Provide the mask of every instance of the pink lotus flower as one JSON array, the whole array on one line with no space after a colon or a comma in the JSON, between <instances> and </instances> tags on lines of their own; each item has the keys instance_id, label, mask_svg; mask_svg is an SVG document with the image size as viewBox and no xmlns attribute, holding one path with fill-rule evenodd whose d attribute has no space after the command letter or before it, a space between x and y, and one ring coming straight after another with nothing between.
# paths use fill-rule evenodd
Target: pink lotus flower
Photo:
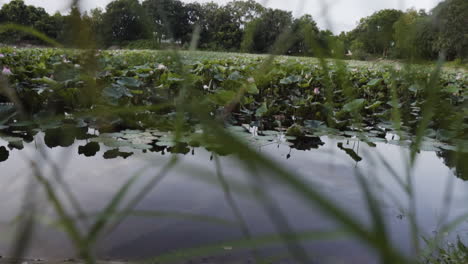
<instances>
[{"instance_id":1,"label":"pink lotus flower","mask_svg":"<svg viewBox=\"0 0 468 264\"><path fill-rule=\"evenodd\" d=\"M2 74L5 75L11 75L13 74L10 68L6 67L3 67Z\"/></svg>"},{"instance_id":2,"label":"pink lotus flower","mask_svg":"<svg viewBox=\"0 0 468 264\"><path fill-rule=\"evenodd\" d=\"M314 94L318 95L319 93L320 95L320 89L318 88L314 88L314 92L313 90Z\"/></svg>"},{"instance_id":3,"label":"pink lotus flower","mask_svg":"<svg viewBox=\"0 0 468 264\"><path fill-rule=\"evenodd\" d=\"M4 58L6 56L4 54L0 53L0 58Z\"/></svg>"}]
</instances>

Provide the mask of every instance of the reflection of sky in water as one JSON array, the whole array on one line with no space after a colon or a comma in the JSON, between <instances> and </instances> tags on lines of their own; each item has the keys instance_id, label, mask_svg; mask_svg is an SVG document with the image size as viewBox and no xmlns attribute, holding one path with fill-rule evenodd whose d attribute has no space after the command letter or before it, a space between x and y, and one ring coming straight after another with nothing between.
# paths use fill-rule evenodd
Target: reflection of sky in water
<instances>
[{"instance_id":1,"label":"reflection of sky in water","mask_svg":"<svg viewBox=\"0 0 468 264\"><path fill-rule=\"evenodd\" d=\"M406 212L399 210L392 197L405 205L405 195L379 160L378 152L390 163L401 177L405 170L402 154L408 154L406 149L390 144L377 144L377 148L370 148L367 144L322 138L325 144L317 150L306 151L292 150L286 146L269 145L259 150L303 177L322 192L363 221L368 221L366 210L354 173L356 168L362 171L367 179L374 184L374 190L378 195L393 237L401 248L407 250L410 246ZM147 257L179 248L185 248L243 237L238 228L179 218L156 218L130 217L100 243L98 251L101 257L123 258ZM169 159L169 155L163 156L159 153L137 154L127 159L106 160L102 158L103 146L96 156L89 158L77 155L80 142L67 149L63 148L45 149L50 158L58 165L71 189L88 213L104 208L114 193L130 176L146 165L152 166L134 187L134 192L143 186ZM180 156L183 164L173 171L138 205L139 210L173 211L213 216L235 221L214 173L214 162L210 160L211 153L203 149L195 149L195 155ZM455 177L434 152L422 152L414 169L418 216L425 236L430 237L437 228L437 220L442 211L444 191L449 181L453 182L453 207L450 212L452 216L463 214L466 197L466 183ZM31 179L27 159L34 159L48 172L52 172L34 148L42 146L41 142L25 144L25 150L11 150L9 160L0 164L1 175L0 182L0 234L10 234L13 229L10 223L21 204L26 184ZM261 188L269 191L295 230L331 230L335 225L307 206L281 185L270 182ZM30 254L36 256L58 258L72 255L71 248L62 234L55 229L44 226L46 219L42 219L35 242ZM267 234L274 231L274 226L260 204L249 198L250 192L236 194L236 199L248 224L254 235ZM336 255L349 259L355 257L362 261L366 259L363 247L345 240L330 242L316 242L307 244L317 256ZM245 168L233 158L223 157L221 161L224 174L229 179L252 186ZM357 163L341 149L337 147L337 142L343 142L343 148L353 149L364 159ZM34 199L41 202L41 214L52 211L42 194ZM8 244L8 239L3 235L0 244ZM0 247L0 253L4 253L6 247ZM336 252L337 245L341 248L340 252ZM269 172L261 171L265 176Z\"/></svg>"}]
</instances>

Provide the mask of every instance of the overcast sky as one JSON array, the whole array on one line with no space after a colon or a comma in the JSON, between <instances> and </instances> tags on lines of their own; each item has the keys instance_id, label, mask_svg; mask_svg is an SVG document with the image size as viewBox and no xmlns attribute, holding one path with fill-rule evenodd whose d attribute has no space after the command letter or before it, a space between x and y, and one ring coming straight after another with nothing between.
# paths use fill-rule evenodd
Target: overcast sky
<instances>
[{"instance_id":1,"label":"overcast sky","mask_svg":"<svg viewBox=\"0 0 468 264\"><path fill-rule=\"evenodd\" d=\"M374 12L381 9L391 8L405 10L409 8L424 9L429 10L442 0L255 0L269 7L292 11L295 16L299 16L305 14L311 14L321 28L329 29L336 33L343 31L349 31L355 27L360 18L368 16ZM24 0L28 4L44 7L48 12L52 13L58 10L63 12L67 12L68 0ZM104 8L112 0L81 0L82 8L87 10L96 7ZM202 3L212 1L221 4L225 4L231 0L195 0ZM0 3L6 3L11 0L0 0ZM193 2L194 0L181 0L184 2ZM300 5L303 1L303 6Z\"/></svg>"}]
</instances>

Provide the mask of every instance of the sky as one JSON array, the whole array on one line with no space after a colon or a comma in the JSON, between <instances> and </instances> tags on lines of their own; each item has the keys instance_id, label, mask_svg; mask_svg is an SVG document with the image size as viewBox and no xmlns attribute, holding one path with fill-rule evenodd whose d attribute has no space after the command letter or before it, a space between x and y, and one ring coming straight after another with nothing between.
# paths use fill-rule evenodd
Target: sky
<instances>
[{"instance_id":1,"label":"sky","mask_svg":"<svg viewBox=\"0 0 468 264\"><path fill-rule=\"evenodd\" d=\"M292 11L294 16L298 17L304 14L311 14L321 29L328 29L337 34L343 31L348 31L353 29L362 17L366 17L379 10L390 8L404 10L410 8L431 10L440 0L255 0L265 6L275 8ZM69 0L24 0L27 4L44 7L49 13L53 13L57 11L66 12L69 4ZM87 10L97 7L104 8L112 0L81 0L82 9ZM209 2L216 2L223 5L231 0L181 0L184 2L198 2L202 3ZM0 4L9 2L11 0L0 0Z\"/></svg>"}]
</instances>

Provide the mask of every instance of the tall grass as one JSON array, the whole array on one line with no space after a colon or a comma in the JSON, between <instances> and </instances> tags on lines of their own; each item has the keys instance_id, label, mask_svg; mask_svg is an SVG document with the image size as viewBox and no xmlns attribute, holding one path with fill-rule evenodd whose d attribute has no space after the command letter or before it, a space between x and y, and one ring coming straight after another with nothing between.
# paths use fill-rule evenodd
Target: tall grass
<instances>
[{"instance_id":1,"label":"tall grass","mask_svg":"<svg viewBox=\"0 0 468 264\"><path fill-rule=\"evenodd\" d=\"M262 263L262 259L255 252L257 248L267 245L280 243L286 245L291 256L299 263L312 263L309 252L303 246L303 241L331 239L344 236L356 238L373 250L379 257L381 263L415 263L424 259L428 260L440 246L441 236L428 240L426 246L421 245L422 234L418 225L413 169L426 131L439 103L437 93L440 88L437 81L444 62L440 59L431 74L430 82L423 88L426 92L426 100L406 162L405 175L400 175L389 160L382 156L378 156L387 171L395 180L407 196L410 227L414 255L409 256L400 251L392 241L378 197L363 171L356 167L355 171L371 220L371 226L367 225L348 212L293 172L286 169L268 157L259 152L227 131L223 124L214 119L204 105L197 101L191 99L197 92L188 80L183 83L176 99L176 120L174 128L175 142L179 141L184 134L185 115L188 113L198 120L203 130L208 131L215 136L211 139L221 145L251 173L248 186L240 185L225 178L218 156L214 155L214 164L219 188L223 191L226 200L235 217L235 224L241 231L244 238L230 243L236 247L250 249L256 257L257 263ZM54 210L61 226L75 247L77 255L87 263L95 263L96 259L93 250L97 240L111 232L127 217L135 214L137 206L179 162L177 155L173 155L167 164L163 167L133 195L128 191L139 182L143 181L142 174L150 170L154 171L153 167L142 168L139 173L129 176L127 181L118 189L103 211L92 217L86 214L70 189L64 182L63 178L66 172L60 171L44 150L39 152L54 169L51 176L46 174L36 159L30 161L32 176L30 188L43 190L46 194L50 205ZM312 231L297 233L290 225L282 210L274 201L265 186L266 180L273 180L279 183L305 201L311 210L318 210L340 225L340 229L335 232ZM264 236L255 236L249 228L233 196L237 192L241 192L246 189L250 189L254 195L252 199L258 200L278 232L278 234ZM35 227L35 214L37 210L33 194L26 203L11 254L17 258L23 257ZM219 246L209 245L155 257L151 262L168 263L197 256L202 256L217 253ZM330 72L329 62L333 61L337 66L342 86L345 88L348 103L354 100L353 88L348 81L349 72L346 63L338 58L328 59L319 55L319 65L324 73ZM287 49L287 40L292 34L285 30L271 50L273 54L264 58L262 66L253 75L260 76L270 71L276 55ZM391 89L393 109L392 120L395 131L402 131L402 114L398 108L399 100L395 81ZM36 31L15 25L1 25L0 30L19 30L33 35L57 47L61 45ZM169 54L177 63L178 70L185 76L189 75L178 50L168 50ZM452 222L441 220L441 233L449 231L468 218L468 215L464 215ZM15 92L6 82L2 82L2 87L21 112L21 101L15 97ZM238 94L235 99L226 106L226 112L232 111L242 98L248 87L239 87ZM331 79L326 79L327 105L331 108L333 104L333 85ZM466 262L466 257L459 257L458 252L449 250L442 251L442 255L451 255L455 264L458 259ZM220 221L209 217L192 216L175 213L171 215L186 218L196 218L202 221ZM97 63L91 59L85 67L90 69L88 73L91 77ZM324 54L317 43L309 43L315 54ZM195 51L200 31L196 30L191 46ZM393 80L398 79L402 72L390 69ZM356 110L351 117L357 121L362 120L360 115ZM146 217L161 216L156 212L145 212ZM410 73L412 65L404 65L403 71ZM116 109L116 111L137 111L139 107L127 109ZM447 188L446 202L450 200L451 189ZM97 111L91 111L96 116L108 114ZM82 56L95 53L91 50L87 50ZM85 224L81 221L91 218L92 222ZM454 122L463 122L462 116ZM78 5L80 1L74 1L71 5ZM465 249L460 241L459 248Z\"/></svg>"}]
</instances>

